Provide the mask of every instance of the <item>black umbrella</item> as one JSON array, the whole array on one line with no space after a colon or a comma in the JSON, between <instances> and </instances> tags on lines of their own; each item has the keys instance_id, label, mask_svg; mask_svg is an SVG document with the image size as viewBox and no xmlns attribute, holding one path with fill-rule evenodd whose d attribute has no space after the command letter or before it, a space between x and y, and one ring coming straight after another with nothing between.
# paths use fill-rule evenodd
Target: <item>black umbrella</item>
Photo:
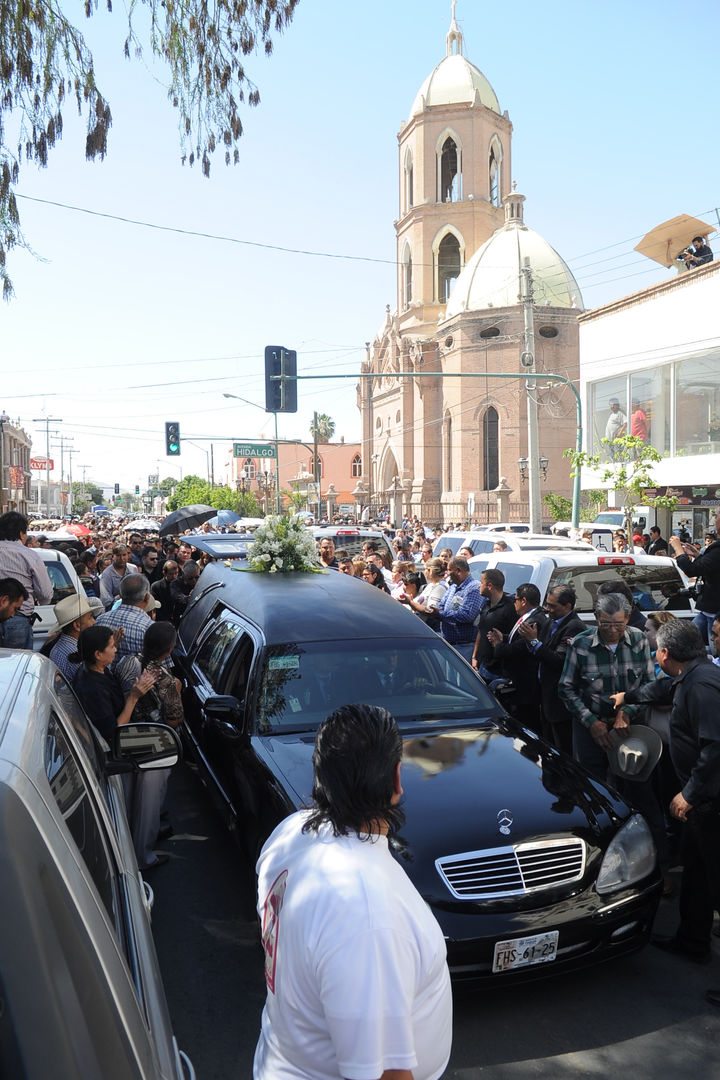
<instances>
[{"instance_id":1,"label":"black umbrella","mask_svg":"<svg viewBox=\"0 0 720 1080\"><path fill-rule=\"evenodd\" d=\"M160 537L181 533L188 529L192 529L204 523L217 514L217 509L203 504L195 504L178 509L165 518L159 530Z\"/></svg>"}]
</instances>

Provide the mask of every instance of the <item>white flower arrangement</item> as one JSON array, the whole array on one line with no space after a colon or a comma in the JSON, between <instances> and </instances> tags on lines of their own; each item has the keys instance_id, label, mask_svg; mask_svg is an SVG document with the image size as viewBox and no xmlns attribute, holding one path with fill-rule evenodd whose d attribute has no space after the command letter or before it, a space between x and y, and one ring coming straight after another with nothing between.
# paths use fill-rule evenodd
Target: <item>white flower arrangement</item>
<instances>
[{"instance_id":1,"label":"white flower arrangement","mask_svg":"<svg viewBox=\"0 0 720 1080\"><path fill-rule=\"evenodd\" d=\"M249 569L255 572L273 573L282 572L321 572L321 568L318 564L316 545L312 534L299 520L280 516L271 516L254 532L254 541L248 548Z\"/></svg>"}]
</instances>

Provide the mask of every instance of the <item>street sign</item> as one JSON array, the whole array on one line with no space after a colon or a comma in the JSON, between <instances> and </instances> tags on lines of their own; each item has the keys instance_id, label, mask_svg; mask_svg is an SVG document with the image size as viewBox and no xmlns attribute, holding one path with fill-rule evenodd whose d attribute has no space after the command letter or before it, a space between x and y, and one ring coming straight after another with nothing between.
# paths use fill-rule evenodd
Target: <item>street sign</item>
<instances>
[{"instance_id":1,"label":"street sign","mask_svg":"<svg viewBox=\"0 0 720 1080\"><path fill-rule=\"evenodd\" d=\"M277 450L275 444L255 443L233 443L233 454L234 458L248 458L275 459L277 456Z\"/></svg>"},{"instance_id":2,"label":"street sign","mask_svg":"<svg viewBox=\"0 0 720 1080\"><path fill-rule=\"evenodd\" d=\"M34 457L30 459L30 470L46 470L48 467L48 459L45 457ZM49 459L49 467L52 472L54 469L54 463L53 459Z\"/></svg>"}]
</instances>

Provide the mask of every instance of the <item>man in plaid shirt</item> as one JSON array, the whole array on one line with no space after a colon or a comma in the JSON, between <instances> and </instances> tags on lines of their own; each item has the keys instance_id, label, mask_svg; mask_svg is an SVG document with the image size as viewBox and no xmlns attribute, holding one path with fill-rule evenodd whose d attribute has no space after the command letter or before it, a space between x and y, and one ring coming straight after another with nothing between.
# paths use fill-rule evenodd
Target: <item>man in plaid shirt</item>
<instances>
[{"instance_id":1,"label":"man in plaid shirt","mask_svg":"<svg viewBox=\"0 0 720 1080\"><path fill-rule=\"evenodd\" d=\"M597 626L578 635L569 645L559 686L559 696L564 701L573 719L573 757L600 780L605 781L608 769L607 749L612 746L609 733L613 727L620 733L629 726L629 718L636 712L632 705L616 711L609 695L632 690L655 679L654 668L645 633L627 626L632 608L622 594L609 594L598 598L595 610Z\"/></svg>"},{"instance_id":2,"label":"man in plaid shirt","mask_svg":"<svg viewBox=\"0 0 720 1080\"><path fill-rule=\"evenodd\" d=\"M478 582L472 576L466 558L456 556L450 560L448 567L448 579L450 584L438 605L438 611L441 621L441 634L470 664L476 637L475 619L488 601L480 593Z\"/></svg>"}]
</instances>

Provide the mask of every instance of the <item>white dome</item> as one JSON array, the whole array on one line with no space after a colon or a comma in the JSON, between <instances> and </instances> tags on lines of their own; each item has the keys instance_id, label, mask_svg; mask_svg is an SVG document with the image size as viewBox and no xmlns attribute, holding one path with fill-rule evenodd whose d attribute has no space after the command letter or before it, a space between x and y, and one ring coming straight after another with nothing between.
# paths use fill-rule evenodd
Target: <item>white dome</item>
<instances>
[{"instance_id":1,"label":"white dome","mask_svg":"<svg viewBox=\"0 0 720 1080\"><path fill-rule=\"evenodd\" d=\"M563 258L537 233L523 224L521 206L524 196L513 194L506 197L506 222L474 254L459 274L447 303L445 318L450 318L464 312L480 311L496 307L515 306L519 304L519 273L525 259L529 259L532 276L534 304L538 307L549 306L584 311L581 293L573 276ZM507 216L511 209L515 215L512 219Z\"/></svg>"},{"instance_id":2,"label":"white dome","mask_svg":"<svg viewBox=\"0 0 720 1080\"><path fill-rule=\"evenodd\" d=\"M497 97L490 83L480 70L463 56L458 54L446 56L423 83L413 103L410 113L410 119L422 112L424 108L450 104L474 103L478 102L500 114L500 108Z\"/></svg>"},{"instance_id":3,"label":"white dome","mask_svg":"<svg viewBox=\"0 0 720 1080\"><path fill-rule=\"evenodd\" d=\"M455 20L454 12L450 28L446 38L446 56L435 68L423 83L413 103L410 113L410 119L422 112L424 108L452 104L480 104L500 114L499 103L492 86L480 70L463 56L463 37Z\"/></svg>"}]
</instances>

